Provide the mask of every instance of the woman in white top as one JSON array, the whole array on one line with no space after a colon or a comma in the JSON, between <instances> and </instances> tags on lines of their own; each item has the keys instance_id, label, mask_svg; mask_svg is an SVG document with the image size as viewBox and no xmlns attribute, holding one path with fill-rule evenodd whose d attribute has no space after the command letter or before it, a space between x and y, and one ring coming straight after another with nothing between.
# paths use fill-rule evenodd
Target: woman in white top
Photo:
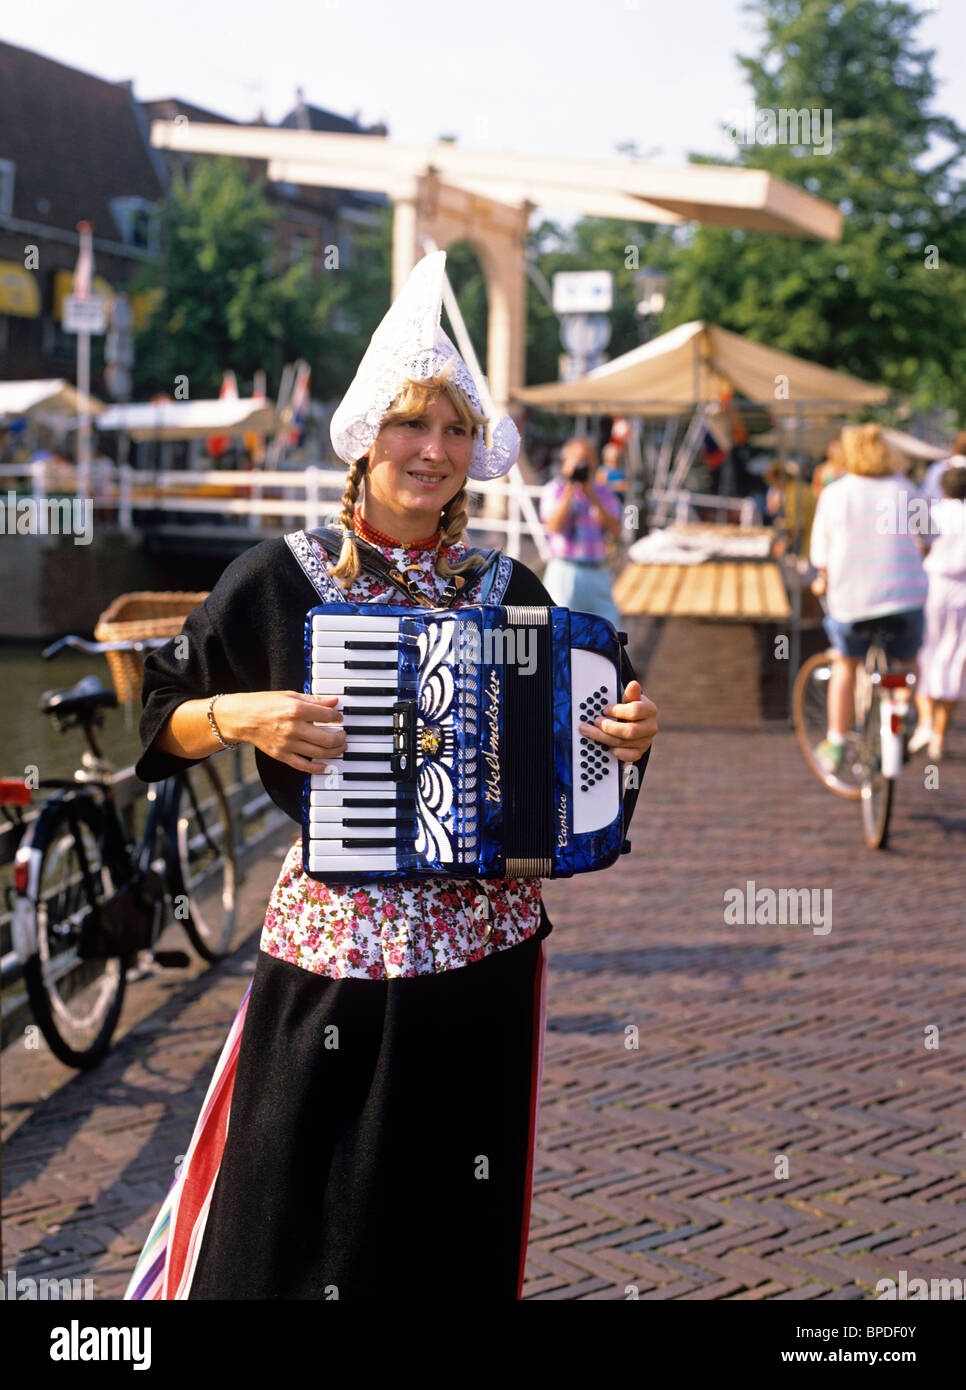
<instances>
[{"instance_id":1,"label":"woman in white top","mask_svg":"<svg viewBox=\"0 0 966 1390\"><path fill-rule=\"evenodd\" d=\"M897 470L897 461L874 423L844 429L841 436L847 474L827 486L819 497L811 532L810 559L819 573L812 585L813 593L827 595L828 614L823 624L837 653L829 684L827 737L816 753L829 772L840 770L845 754L845 738L854 718L852 696L856 669L868 650L876 630L882 631L884 648L897 669L912 671L922 640L927 581L916 536L909 531L910 501L916 491Z\"/></svg>"}]
</instances>

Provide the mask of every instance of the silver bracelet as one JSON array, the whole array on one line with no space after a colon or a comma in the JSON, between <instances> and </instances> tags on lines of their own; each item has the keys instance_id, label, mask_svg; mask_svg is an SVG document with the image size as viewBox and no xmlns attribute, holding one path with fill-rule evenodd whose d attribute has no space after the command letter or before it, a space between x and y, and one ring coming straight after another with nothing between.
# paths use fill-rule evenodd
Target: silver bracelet
<instances>
[{"instance_id":1,"label":"silver bracelet","mask_svg":"<svg viewBox=\"0 0 966 1390\"><path fill-rule=\"evenodd\" d=\"M229 749L238 746L237 743L229 743L224 740L214 718L213 707L216 700L221 697L225 692L211 696L208 703L207 710L207 717L211 728L223 749Z\"/></svg>"}]
</instances>

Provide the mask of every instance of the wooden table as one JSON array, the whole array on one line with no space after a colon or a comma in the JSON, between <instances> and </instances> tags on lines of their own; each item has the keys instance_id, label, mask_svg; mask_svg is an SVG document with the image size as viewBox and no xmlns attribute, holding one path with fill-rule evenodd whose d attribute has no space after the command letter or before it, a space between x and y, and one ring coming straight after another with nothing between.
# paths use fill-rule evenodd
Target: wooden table
<instances>
[{"instance_id":1,"label":"wooden table","mask_svg":"<svg viewBox=\"0 0 966 1390\"><path fill-rule=\"evenodd\" d=\"M785 621L791 617L791 608L779 565L773 561L733 561L710 560L697 564L628 564L617 580L613 592L619 612L628 615L670 616L745 621Z\"/></svg>"}]
</instances>

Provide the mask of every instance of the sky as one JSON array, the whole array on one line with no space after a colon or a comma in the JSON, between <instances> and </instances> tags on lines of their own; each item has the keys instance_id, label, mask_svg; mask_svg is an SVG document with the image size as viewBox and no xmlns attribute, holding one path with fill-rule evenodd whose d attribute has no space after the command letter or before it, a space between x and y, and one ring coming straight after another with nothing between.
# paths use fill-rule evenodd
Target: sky
<instances>
[{"instance_id":1,"label":"sky","mask_svg":"<svg viewBox=\"0 0 966 1390\"><path fill-rule=\"evenodd\" d=\"M0 22L0 38L110 80L131 78L140 99L176 96L246 122L261 109L274 123L292 108L299 85L309 103L371 123L384 120L394 141L431 144L442 135L453 135L468 149L615 159L619 142L635 142L639 156L662 164L681 165L690 151L728 158L734 148L719 127L749 105L749 93L733 54L756 51L755 31L739 0L543 0L457 0L419 13L400 0L137 0L44 0L35 6L7 6ZM935 107L966 127L966 0L938 0L918 31L921 44L937 49L934 70L941 83Z\"/></svg>"}]
</instances>

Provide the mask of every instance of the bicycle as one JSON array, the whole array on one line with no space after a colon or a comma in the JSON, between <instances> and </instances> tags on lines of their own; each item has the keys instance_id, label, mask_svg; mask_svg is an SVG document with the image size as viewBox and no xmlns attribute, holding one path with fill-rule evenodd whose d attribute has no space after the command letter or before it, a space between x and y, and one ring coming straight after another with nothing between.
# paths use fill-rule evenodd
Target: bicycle
<instances>
[{"instance_id":1,"label":"bicycle","mask_svg":"<svg viewBox=\"0 0 966 1390\"><path fill-rule=\"evenodd\" d=\"M854 693L854 728L846 734L844 759L838 772L827 769L817 757L816 750L826 737L828 722L827 696L835 650L830 648L809 658L798 671L793 694L793 723L807 763L823 784L843 799L861 800L864 842L871 849L886 847L895 785L906 757L907 732L902 703L890 692L915 687L915 675L890 668L883 642L888 630L880 624L874 627L864 663L856 669Z\"/></svg>"},{"instance_id":2,"label":"bicycle","mask_svg":"<svg viewBox=\"0 0 966 1390\"><path fill-rule=\"evenodd\" d=\"M93 731L103 723L102 710L117 706L117 694L89 675L68 689L48 691L40 699L40 709L61 733L79 726L88 744L73 778L41 778L35 786L55 791L29 826L22 819L35 785L22 778L0 780L0 803L21 834L14 858L12 944L21 963L31 1009L52 1052L65 1064L86 1070L106 1055L121 1011L128 971L143 951L160 967L188 964L186 953L156 951L166 899L200 957L213 963L229 951L234 933L237 889L236 846L232 816L217 770L208 759L149 787L147 817L140 835L135 834L132 817L116 803L111 778L113 767L102 754ZM94 643L70 635L42 652L48 660L68 645L92 653L142 649L165 644L166 638ZM200 897L214 889L214 905Z\"/></svg>"}]
</instances>

